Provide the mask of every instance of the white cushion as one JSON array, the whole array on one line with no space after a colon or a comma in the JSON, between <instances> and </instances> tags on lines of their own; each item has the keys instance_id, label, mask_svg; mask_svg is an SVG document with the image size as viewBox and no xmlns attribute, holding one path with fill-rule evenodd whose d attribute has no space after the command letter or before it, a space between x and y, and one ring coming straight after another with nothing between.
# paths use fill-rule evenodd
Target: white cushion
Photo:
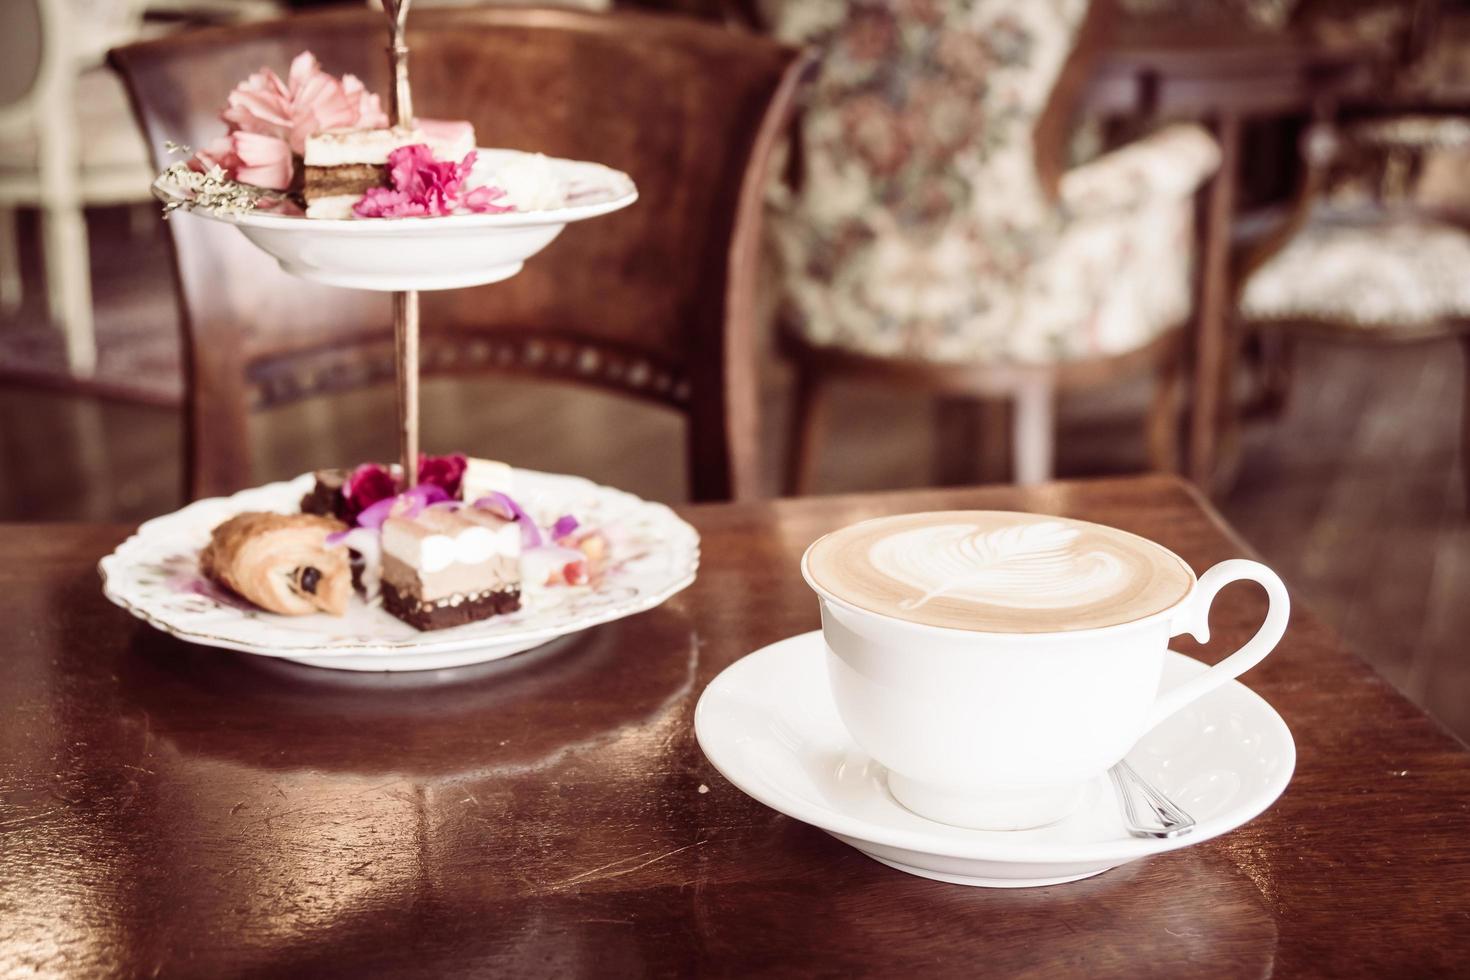
<instances>
[{"instance_id":1,"label":"white cushion","mask_svg":"<svg viewBox=\"0 0 1470 980\"><path fill-rule=\"evenodd\" d=\"M1371 327L1427 325L1444 318L1470 317L1470 233L1453 225L1411 216L1374 211L1353 213L1319 212L1283 249L1250 277L1242 293L1241 308L1246 318L1256 320L1310 319Z\"/></svg>"}]
</instances>

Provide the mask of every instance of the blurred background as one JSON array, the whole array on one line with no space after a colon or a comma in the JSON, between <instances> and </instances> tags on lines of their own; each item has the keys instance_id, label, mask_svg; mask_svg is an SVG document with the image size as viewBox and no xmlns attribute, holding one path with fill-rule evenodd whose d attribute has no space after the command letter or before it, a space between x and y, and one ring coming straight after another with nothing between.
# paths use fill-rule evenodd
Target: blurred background
<instances>
[{"instance_id":1,"label":"blurred background","mask_svg":"<svg viewBox=\"0 0 1470 980\"><path fill-rule=\"evenodd\" d=\"M690 293L691 351L738 336L758 393L747 420L757 434L756 492L768 496L1173 471L1195 480L1254 548L1380 672L1463 737L1470 733L1470 666L1459 639L1470 626L1470 527L1467 523L1470 333L1470 3L1374 0L892 0L651 0L626 6L812 48L815 56L760 173L765 199L740 219L760 232L757 269L730 281L751 294L704 317L699 284ZM235 429L188 421L211 398L208 346L242 341L204 333L197 275L180 288L170 231L149 194L161 148L139 129L109 48L303 15L320 5L272 0L6 0L0 68L0 521L140 521L211 487L185 461L222 455L242 462L253 483L396 453L393 384L302 385L303 398L253 397ZM425 379L423 448L500 458L522 467L572 472L668 503L723 494L694 488L692 451L711 436L656 401L532 377L510 368ZM643 189L643 234L680 205L609 143L607 163L628 169ZM548 105L505 103L502 129L477 121L482 143L518 144L514 117L557 113ZM536 261L565 279L580 273L559 241ZM726 200L689 219L721 227L742 204ZM679 137L699 146L698 112ZM626 10L569 3L614 18Z\"/></svg>"}]
</instances>

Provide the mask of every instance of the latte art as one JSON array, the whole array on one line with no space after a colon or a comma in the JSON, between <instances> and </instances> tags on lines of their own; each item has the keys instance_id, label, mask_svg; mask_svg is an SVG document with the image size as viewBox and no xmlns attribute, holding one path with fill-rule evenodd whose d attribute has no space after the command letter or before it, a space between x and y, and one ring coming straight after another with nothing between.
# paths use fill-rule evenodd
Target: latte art
<instances>
[{"instance_id":1,"label":"latte art","mask_svg":"<svg viewBox=\"0 0 1470 980\"><path fill-rule=\"evenodd\" d=\"M825 536L809 549L802 565L810 583L838 600L869 611L929 625L989 632L1050 632L1093 628L1130 622L1177 605L1193 588L1193 572L1170 551L1127 532L1074 520L1019 513L972 511L903 515L859 523Z\"/></svg>"},{"instance_id":2,"label":"latte art","mask_svg":"<svg viewBox=\"0 0 1470 980\"><path fill-rule=\"evenodd\" d=\"M1122 562L1101 549L1079 554L1074 547L1080 532L1056 521L986 530L972 524L940 525L895 533L879 540L869 549L869 560L876 570L923 593L899 603L906 610L916 609L941 596L988 604L1031 609L1062 608L1107 598L1127 585Z\"/></svg>"}]
</instances>

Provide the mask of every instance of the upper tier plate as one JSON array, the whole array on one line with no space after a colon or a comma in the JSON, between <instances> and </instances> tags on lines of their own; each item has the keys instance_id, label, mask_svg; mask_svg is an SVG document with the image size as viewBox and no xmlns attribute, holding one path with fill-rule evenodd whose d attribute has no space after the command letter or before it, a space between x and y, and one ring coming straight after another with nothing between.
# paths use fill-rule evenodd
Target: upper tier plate
<instances>
[{"instance_id":1,"label":"upper tier plate","mask_svg":"<svg viewBox=\"0 0 1470 980\"><path fill-rule=\"evenodd\" d=\"M202 499L144 524L99 565L107 598L158 628L189 642L337 669L386 671L432 669L497 659L589 627L653 608L694 581L699 559L699 534L667 507L578 477L515 470L516 499L534 515L573 514L583 526L605 530L611 544L608 563L596 586L556 586L525 594L521 611L445 630L421 632L355 597L342 618L321 614L292 617L265 612L222 593L199 574L198 556L216 525L246 510L293 513L313 483L312 475L242 491L230 497Z\"/></svg>"},{"instance_id":2,"label":"upper tier plate","mask_svg":"<svg viewBox=\"0 0 1470 980\"><path fill-rule=\"evenodd\" d=\"M638 199L637 189L629 175L596 163L547 158L547 162L566 184L566 206L552 210L389 219L325 219L260 212L226 213L200 209L181 212L236 225L251 242L275 258L286 273L309 280L340 287L382 291L454 289L502 281L518 273L526 260L547 246L567 224L625 208ZM490 169L529 155L515 150L480 148L478 167ZM182 199L172 188L155 185L155 193L166 202Z\"/></svg>"}]
</instances>

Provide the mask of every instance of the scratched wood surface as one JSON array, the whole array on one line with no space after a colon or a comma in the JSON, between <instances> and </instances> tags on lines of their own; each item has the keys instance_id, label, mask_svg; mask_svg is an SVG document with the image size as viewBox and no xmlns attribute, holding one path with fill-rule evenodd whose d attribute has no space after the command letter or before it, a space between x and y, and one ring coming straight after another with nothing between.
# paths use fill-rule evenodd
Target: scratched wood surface
<instances>
[{"instance_id":1,"label":"scratched wood surface","mask_svg":"<svg viewBox=\"0 0 1470 980\"><path fill-rule=\"evenodd\" d=\"M1015 891L970 889L906 876L746 798L712 771L694 743L690 718L700 691L724 666L759 646L818 625L815 604L800 582L795 562L808 541L834 526L877 513L956 506L1021 507L1096 519L1153 536L1200 568L1247 551L1180 483L1154 477L1016 489L950 490L685 508L704 536L705 565L695 586L657 610L497 664L420 676L341 675L272 663L173 642L105 603L93 565L127 530L98 524L0 527L0 798L0 973L55 975L369 975L976 974L1131 976L1463 975L1470 950L1470 755L1340 645L1320 622L1297 612L1281 649L1245 679L1283 714L1299 742L1298 773L1279 804L1243 829L1214 841L1057 888ZM1263 604L1243 585L1215 603L1215 644L1183 650L1213 660L1255 628Z\"/></svg>"}]
</instances>

